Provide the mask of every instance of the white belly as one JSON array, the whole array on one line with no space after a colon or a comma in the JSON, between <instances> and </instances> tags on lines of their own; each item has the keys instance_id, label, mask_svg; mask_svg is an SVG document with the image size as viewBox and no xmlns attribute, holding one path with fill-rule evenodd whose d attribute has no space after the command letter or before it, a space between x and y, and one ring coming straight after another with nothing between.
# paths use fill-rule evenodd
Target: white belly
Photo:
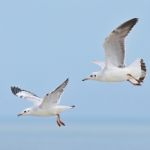
<instances>
[{"instance_id":1,"label":"white belly","mask_svg":"<svg viewBox=\"0 0 150 150\"><path fill-rule=\"evenodd\" d=\"M64 111L71 108L72 107L67 106L63 106L58 105L54 106L46 108L39 108L39 107L35 109L32 113L32 115L37 116L53 116L59 114Z\"/></svg>"},{"instance_id":2,"label":"white belly","mask_svg":"<svg viewBox=\"0 0 150 150\"><path fill-rule=\"evenodd\" d=\"M129 74L129 70L126 68L116 68L116 67L111 69L105 70L104 70L101 77L101 81L110 82L117 82L126 81L128 77L127 76L128 72Z\"/></svg>"}]
</instances>

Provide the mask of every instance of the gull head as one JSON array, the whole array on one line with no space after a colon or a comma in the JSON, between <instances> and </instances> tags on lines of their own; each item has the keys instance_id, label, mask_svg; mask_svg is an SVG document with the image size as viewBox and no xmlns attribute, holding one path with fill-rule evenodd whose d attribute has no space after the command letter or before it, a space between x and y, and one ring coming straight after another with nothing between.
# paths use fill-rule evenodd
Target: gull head
<instances>
[{"instance_id":1,"label":"gull head","mask_svg":"<svg viewBox=\"0 0 150 150\"><path fill-rule=\"evenodd\" d=\"M32 111L31 108L27 108L25 109L16 116L22 116L31 115Z\"/></svg>"},{"instance_id":2,"label":"gull head","mask_svg":"<svg viewBox=\"0 0 150 150\"><path fill-rule=\"evenodd\" d=\"M83 79L82 80L82 81L91 80L97 80L98 76L98 72L93 72L92 74L87 77Z\"/></svg>"}]
</instances>

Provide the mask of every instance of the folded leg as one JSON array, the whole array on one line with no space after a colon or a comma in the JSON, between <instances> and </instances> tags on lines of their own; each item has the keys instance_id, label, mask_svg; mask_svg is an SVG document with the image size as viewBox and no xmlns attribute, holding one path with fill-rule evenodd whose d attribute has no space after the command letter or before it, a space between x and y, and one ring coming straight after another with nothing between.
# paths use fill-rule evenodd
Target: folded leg
<instances>
[{"instance_id":1,"label":"folded leg","mask_svg":"<svg viewBox=\"0 0 150 150\"><path fill-rule=\"evenodd\" d=\"M127 81L128 81L134 85L139 85L137 86L141 85L141 81L135 78L130 74L127 74L128 78Z\"/></svg>"}]
</instances>

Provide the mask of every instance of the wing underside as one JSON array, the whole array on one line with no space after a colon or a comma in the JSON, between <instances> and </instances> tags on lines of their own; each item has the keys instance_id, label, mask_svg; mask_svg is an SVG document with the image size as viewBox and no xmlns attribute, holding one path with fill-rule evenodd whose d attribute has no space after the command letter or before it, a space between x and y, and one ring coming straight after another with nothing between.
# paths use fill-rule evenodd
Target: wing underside
<instances>
[{"instance_id":1,"label":"wing underside","mask_svg":"<svg viewBox=\"0 0 150 150\"><path fill-rule=\"evenodd\" d=\"M53 91L45 95L45 96L42 103L40 104L45 107L52 105L58 104L60 102L60 98L62 94L63 93L65 88L69 81L69 79L66 79L64 82Z\"/></svg>"},{"instance_id":2,"label":"wing underside","mask_svg":"<svg viewBox=\"0 0 150 150\"><path fill-rule=\"evenodd\" d=\"M11 88L12 93L18 97L26 99L32 102L36 105L40 103L41 100L42 99L33 93L29 91L21 89L17 87L14 86L12 87Z\"/></svg>"}]
</instances>

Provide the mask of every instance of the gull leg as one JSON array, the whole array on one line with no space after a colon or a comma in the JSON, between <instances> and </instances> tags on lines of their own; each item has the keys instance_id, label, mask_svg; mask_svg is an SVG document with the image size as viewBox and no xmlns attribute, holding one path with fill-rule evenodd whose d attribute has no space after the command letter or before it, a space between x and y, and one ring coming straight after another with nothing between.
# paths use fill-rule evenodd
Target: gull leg
<instances>
[{"instance_id":1,"label":"gull leg","mask_svg":"<svg viewBox=\"0 0 150 150\"><path fill-rule=\"evenodd\" d=\"M139 83L133 83L132 81L128 80L126 81L128 81L132 84L138 86L136 85L140 86L142 84L138 82Z\"/></svg>"},{"instance_id":2,"label":"gull leg","mask_svg":"<svg viewBox=\"0 0 150 150\"><path fill-rule=\"evenodd\" d=\"M57 114L57 123L58 121L61 127L61 125L65 126L64 122L60 120L60 116L61 115Z\"/></svg>"},{"instance_id":3,"label":"gull leg","mask_svg":"<svg viewBox=\"0 0 150 150\"><path fill-rule=\"evenodd\" d=\"M60 118L59 120L59 115L57 115L57 120L56 121L58 126L61 127Z\"/></svg>"},{"instance_id":4,"label":"gull leg","mask_svg":"<svg viewBox=\"0 0 150 150\"><path fill-rule=\"evenodd\" d=\"M134 85L141 85L140 80L138 80L131 75L132 74L128 74L126 75L130 78L126 81L128 81Z\"/></svg>"},{"instance_id":5,"label":"gull leg","mask_svg":"<svg viewBox=\"0 0 150 150\"><path fill-rule=\"evenodd\" d=\"M65 126L65 123L60 120L61 125Z\"/></svg>"},{"instance_id":6,"label":"gull leg","mask_svg":"<svg viewBox=\"0 0 150 150\"><path fill-rule=\"evenodd\" d=\"M61 127L61 125L59 121L58 120L56 121L58 126Z\"/></svg>"}]
</instances>

